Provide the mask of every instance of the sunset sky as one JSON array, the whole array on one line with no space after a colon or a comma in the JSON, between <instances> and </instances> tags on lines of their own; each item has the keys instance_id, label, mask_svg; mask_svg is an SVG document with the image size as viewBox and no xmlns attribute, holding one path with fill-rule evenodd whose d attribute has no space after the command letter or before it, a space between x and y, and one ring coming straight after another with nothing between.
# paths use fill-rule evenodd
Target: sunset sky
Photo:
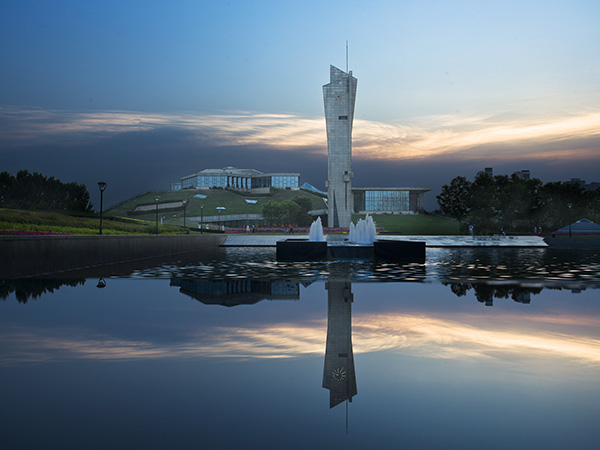
<instances>
[{"instance_id":1,"label":"sunset sky","mask_svg":"<svg viewBox=\"0 0 600 450\"><path fill-rule=\"evenodd\" d=\"M250 167L265 171L301 172L301 179L323 189L327 173L327 149L321 86L329 82L329 64L346 69L346 39L349 43L349 67L358 81L354 128L353 161L355 186L430 186L426 207L433 210L438 189L459 174L471 179L478 170L492 166L497 175L527 168L543 181L565 181L574 177L600 182L600 1L582 1L353 1L299 2L263 1L105 1L101 2L2 0L0 8L0 170L13 173L24 168L68 181L86 182L96 204L96 181L108 181L105 199L109 205L150 189L164 189L182 176L210 167Z\"/></svg>"}]
</instances>

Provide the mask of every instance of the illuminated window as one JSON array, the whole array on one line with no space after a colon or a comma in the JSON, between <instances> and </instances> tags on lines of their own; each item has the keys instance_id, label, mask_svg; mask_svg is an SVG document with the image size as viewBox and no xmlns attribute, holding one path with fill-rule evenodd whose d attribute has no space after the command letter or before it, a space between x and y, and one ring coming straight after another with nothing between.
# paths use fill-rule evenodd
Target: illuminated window
<instances>
[{"instance_id":1,"label":"illuminated window","mask_svg":"<svg viewBox=\"0 0 600 450\"><path fill-rule=\"evenodd\" d=\"M409 211L409 191L373 191L367 190L365 193L365 211Z\"/></svg>"}]
</instances>

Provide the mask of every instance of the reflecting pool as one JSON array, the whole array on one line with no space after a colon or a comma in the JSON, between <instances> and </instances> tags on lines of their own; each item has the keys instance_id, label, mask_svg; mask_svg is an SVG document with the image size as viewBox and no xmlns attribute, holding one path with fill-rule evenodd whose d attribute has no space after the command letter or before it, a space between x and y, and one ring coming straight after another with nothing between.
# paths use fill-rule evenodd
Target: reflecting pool
<instances>
[{"instance_id":1,"label":"reflecting pool","mask_svg":"<svg viewBox=\"0 0 600 450\"><path fill-rule=\"evenodd\" d=\"M553 252L547 249L428 249L426 264L395 264L360 261L335 261L296 264L275 262L275 249L226 249L210 255L128 269L106 268L92 274L72 274L56 280L0 280L0 348L1 448L247 448L344 448L473 449L596 449L600 433L596 424L600 411L600 257L595 252Z\"/></svg>"}]
</instances>

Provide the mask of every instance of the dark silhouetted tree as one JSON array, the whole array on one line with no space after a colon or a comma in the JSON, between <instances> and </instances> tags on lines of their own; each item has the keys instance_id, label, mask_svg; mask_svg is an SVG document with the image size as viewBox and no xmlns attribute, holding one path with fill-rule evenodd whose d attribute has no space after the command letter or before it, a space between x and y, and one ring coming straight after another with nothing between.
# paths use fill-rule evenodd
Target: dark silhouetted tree
<instances>
[{"instance_id":1,"label":"dark silhouetted tree","mask_svg":"<svg viewBox=\"0 0 600 450\"><path fill-rule=\"evenodd\" d=\"M305 197L296 197L292 200L299 205L300 209L293 222L299 226L305 226L310 225L311 221L311 217L308 213L312 208L312 202L309 198Z\"/></svg>"},{"instance_id":2,"label":"dark silhouetted tree","mask_svg":"<svg viewBox=\"0 0 600 450\"><path fill-rule=\"evenodd\" d=\"M441 210L443 214L455 218L459 221L459 226L462 225L462 220L466 217L470 210L469 203L469 199L471 187L471 183L464 177L459 176L453 179L450 184L442 186L441 194L436 197Z\"/></svg>"},{"instance_id":3,"label":"dark silhouetted tree","mask_svg":"<svg viewBox=\"0 0 600 450\"><path fill-rule=\"evenodd\" d=\"M64 183L52 177L47 177L38 173L31 173L26 170L20 170L15 177L6 172L0 173L0 207L18 209L64 210L81 211L91 211L93 207L91 203L89 194L85 185L73 182L69 183Z\"/></svg>"}]
</instances>

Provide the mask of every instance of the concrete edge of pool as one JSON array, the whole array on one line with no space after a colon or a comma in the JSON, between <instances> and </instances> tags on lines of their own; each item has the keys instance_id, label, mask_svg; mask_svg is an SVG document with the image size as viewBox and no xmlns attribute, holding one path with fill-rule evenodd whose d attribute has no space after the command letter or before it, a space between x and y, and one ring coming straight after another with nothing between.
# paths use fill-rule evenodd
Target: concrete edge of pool
<instances>
[{"instance_id":1,"label":"concrete edge of pool","mask_svg":"<svg viewBox=\"0 0 600 450\"><path fill-rule=\"evenodd\" d=\"M217 249L227 238L223 235L119 235L77 236L73 235L29 236L0 236L0 278L28 277L39 275L47 275L72 270L127 262Z\"/></svg>"}]
</instances>

